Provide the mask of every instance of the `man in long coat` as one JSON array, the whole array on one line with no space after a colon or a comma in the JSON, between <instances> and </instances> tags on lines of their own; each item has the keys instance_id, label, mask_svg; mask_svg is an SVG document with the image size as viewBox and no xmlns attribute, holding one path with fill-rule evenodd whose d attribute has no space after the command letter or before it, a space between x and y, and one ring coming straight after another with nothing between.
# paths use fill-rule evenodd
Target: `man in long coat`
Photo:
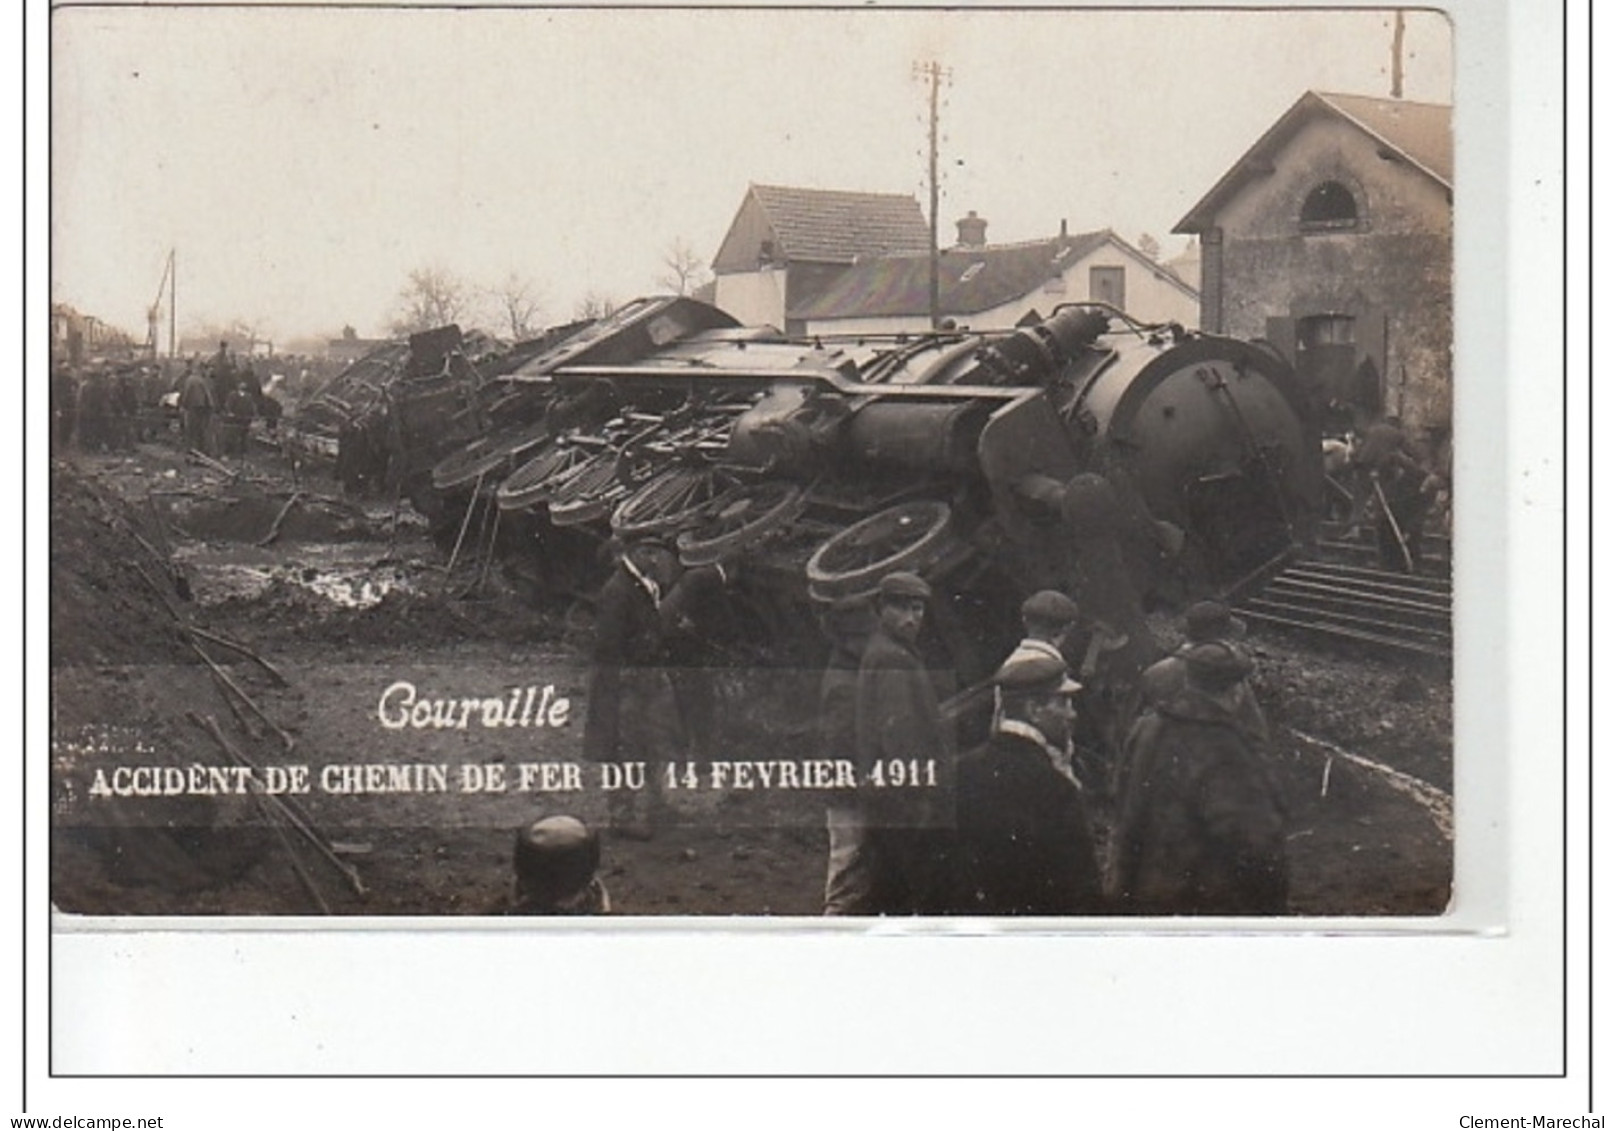
<instances>
[{"instance_id":1,"label":"man in long coat","mask_svg":"<svg viewBox=\"0 0 1615 1131\"><path fill-rule=\"evenodd\" d=\"M1124 909L1135 913L1173 915L1271 915L1285 913L1288 898L1287 815L1282 789L1266 759L1248 735L1232 690L1250 673L1250 661L1225 642L1194 645L1183 653L1189 680L1184 688L1144 713L1129 735L1122 778L1120 818L1116 833L1114 887Z\"/></svg>"},{"instance_id":2,"label":"man in long coat","mask_svg":"<svg viewBox=\"0 0 1615 1131\"><path fill-rule=\"evenodd\" d=\"M684 753L685 739L678 705L666 667L666 648L660 606L677 581L681 569L675 554L663 547L641 542L624 549L600 595L583 740L584 757L603 764L644 763L645 779L639 788L622 787L608 792L612 833L625 839L650 840L660 816L664 766Z\"/></svg>"},{"instance_id":3,"label":"man in long coat","mask_svg":"<svg viewBox=\"0 0 1615 1131\"><path fill-rule=\"evenodd\" d=\"M862 657L875 626L875 610L868 598L854 597L835 602L820 611L820 624L832 645L820 683L816 752L820 758L841 759L855 756L857 744L856 712ZM832 797L827 806L828 857L824 899L824 915L870 914L869 905L875 892L872 859L866 845L864 809L858 791L842 791L846 794Z\"/></svg>"},{"instance_id":4,"label":"man in long coat","mask_svg":"<svg viewBox=\"0 0 1615 1131\"><path fill-rule=\"evenodd\" d=\"M873 890L856 913L877 914L931 913L944 910L948 901L946 861L949 815L943 810L953 767L954 747L951 729L943 723L936 689L917 648L932 589L914 573L893 572L879 582L876 604L878 622L860 662L855 711L856 754L860 781L865 785L859 804L866 824L861 834L862 848L869 856ZM894 788L876 784L877 777L889 778L897 766L934 766L939 780L935 789Z\"/></svg>"},{"instance_id":5,"label":"man in long coat","mask_svg":"<svg viewBox=\"0 0 1615 1131\"><path fill-rule=\"evenodd\" d=\"M1088 915L1103 909L1100 873L1081 786L1072 766L1071 734L1075 713L1071 697L1080 690L1060 656L1018 649L994 675L1002 709L988 742L959 759L956 805L958 830L954 855L955 894L952 911L988 915Z\"/></svg>"},{"instance_id":6,"label":"man in long coat","mask_svg":"<svg viewBox=\"0 0 1615 1131\"><path fill-rule=\"evenodd\" d=\"M187 448L209 454L212 447L212 416L216 404L211 384L206 376L188 363L179 392L179 406L181 411L184 442Z\"/></svg>"}]
</instances>

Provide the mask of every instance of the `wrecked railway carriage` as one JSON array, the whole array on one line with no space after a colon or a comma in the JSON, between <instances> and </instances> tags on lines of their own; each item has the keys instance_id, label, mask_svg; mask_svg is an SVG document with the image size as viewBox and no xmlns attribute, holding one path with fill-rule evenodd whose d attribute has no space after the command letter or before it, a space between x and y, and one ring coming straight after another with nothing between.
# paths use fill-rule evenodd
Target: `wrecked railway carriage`
<instances>
[{"instance_id":1,"label":"wrecked railway carriage","mask_svg":"<svg viewBox=\"0 0 1615 1131\"><path fill-rule=\"evenodd\" d=\"M511 569L566 592L592 589L610 566L603 548L651 538L675 549L686 566L725 563L740 616L732 646L752 658L810 661L818 638L808 617L815 605L869 593L887 571L915 569L938 588L937 635L960 679L977 679L1015 638L1017 603L1031 590L1053 585L1079 592L1083 516L1068 483L1103 484L1107 503L1096 518L1126 553L1130 575L1146 598L1171 605L1201 593L1234 594L1313 542L1322 486L1319 441L1306 396L1283 358L1266 346L1186 331L1177 325L1143 326L1100 304L1071 304L1020 330L791 340L768 328L741 327L721 311L686 298L652 298L501 354L475 355L452 327L388 349L399 378L374 400L364 457L428 517L452 553L497 552Z\"/></svg>"}]
</instances>

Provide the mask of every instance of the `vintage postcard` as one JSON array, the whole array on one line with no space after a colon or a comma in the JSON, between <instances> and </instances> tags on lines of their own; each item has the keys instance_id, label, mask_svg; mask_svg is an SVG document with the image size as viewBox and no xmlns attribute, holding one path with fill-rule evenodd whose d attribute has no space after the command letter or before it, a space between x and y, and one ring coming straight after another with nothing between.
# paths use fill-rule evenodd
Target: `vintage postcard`
<instances>
[{"instance_id":1,"label":"vintage postcard","mask_svg":"<svg viewBox=\"0 0 1615 1131\"><path fill-rule=\"evenodd\" d=\"M1451 24L1432 10L824 10L59 6L51 13L50 897L62 920L164 917L899 917L1112 922L1141 916L1440 920L1453 898L1454 55Z\"/></svg>"}]
</instances>

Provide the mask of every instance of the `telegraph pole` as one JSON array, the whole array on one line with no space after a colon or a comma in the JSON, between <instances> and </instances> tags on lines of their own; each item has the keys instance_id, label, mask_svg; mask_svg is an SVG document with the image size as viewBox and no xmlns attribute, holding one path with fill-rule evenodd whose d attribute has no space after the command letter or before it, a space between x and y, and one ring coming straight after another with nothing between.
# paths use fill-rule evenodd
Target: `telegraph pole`
<instances>
[{"instance_id":1,"label":"telegraph pole","mask_svg":"<svg viewBox=\"0 0 1615 1131\"><path fill-rule=\"evenodd\" d=\"M932 329L938 328L941 322L940 301L940 262L938 213L939 209L938 157L939 149L939 89L945 72L938 61L915 65L915 73L929 82L928 176L929 184L930 252L929 277L929 316Z\"/></svg>"},{"instance_id":2,"label":"telegraph pole","mask_svg":"<svg viewBox=\"0 0 1615 1131\"><path fill-rule=\"evenodd\" d=\"M1400 100L1403 90L1403 65L1402 61L1405 26L1403 9L1397 8L1394 13L1391 70L1391 98Z\"/></svg>"},{"instance_id":3,"label":"telegraph pole","mask_svg":"<svg viewBox=\"0 0 1615 1131\"><path fill-rule=\"evenodd\" d=\"M176 356L177 348L176 322L177 316L177 271L175 255L175 249L171 248L169 258L169 268L170 280L169 284L170 312L170 343L169 356L171 360Z\"/></svg>"}]
</instances>

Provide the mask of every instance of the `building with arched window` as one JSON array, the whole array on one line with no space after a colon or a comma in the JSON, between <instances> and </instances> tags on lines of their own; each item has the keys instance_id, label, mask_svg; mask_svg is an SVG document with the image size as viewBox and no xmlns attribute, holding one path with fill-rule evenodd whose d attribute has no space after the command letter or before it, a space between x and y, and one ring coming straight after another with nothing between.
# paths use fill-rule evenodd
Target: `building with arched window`
<instances>
[{"instance_id":1,"label":"building with arched window","mask_svg":"<svg viewBox=\"0 0 1615 1131\"><path fill-rule=\"evenodd\" d=\"M1450 430L1452 372L1452 139L1450 106L1308 91L1263 134L1173 229L1200 239L1201 326L1209 331L1268 339L1291 359L1335 424L1387 412L1441 440Z\"/></svg>"}]
</instances>

